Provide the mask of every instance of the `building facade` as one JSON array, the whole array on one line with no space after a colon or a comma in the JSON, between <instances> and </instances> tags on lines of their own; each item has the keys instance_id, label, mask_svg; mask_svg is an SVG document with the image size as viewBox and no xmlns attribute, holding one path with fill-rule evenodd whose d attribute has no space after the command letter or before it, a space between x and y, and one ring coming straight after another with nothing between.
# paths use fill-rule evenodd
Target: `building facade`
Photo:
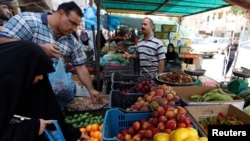
<instances>
[{"instance_id":1,"label":"building facade","mask_svg":"<svg viewBox=\"0 0 250 141\"><path fill-rule=\"evenodd\" d=\"M202 36L224 37L239 37L241 32L242 31L247 20L247 18L245 18L245 15L235 15L230 12L231 7L226 7L224 8L223 8L206 12L183 18L181 24L181 25L190 30Z\"/></svg>"}]
</instances>

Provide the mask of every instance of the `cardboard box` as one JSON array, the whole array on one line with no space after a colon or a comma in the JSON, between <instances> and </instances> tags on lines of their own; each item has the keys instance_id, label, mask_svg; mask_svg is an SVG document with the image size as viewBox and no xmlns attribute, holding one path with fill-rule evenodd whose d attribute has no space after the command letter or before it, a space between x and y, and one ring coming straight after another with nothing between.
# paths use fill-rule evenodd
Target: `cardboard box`
<instances>
[{"instance_id":1,"label":"cardboard box","mask_svg":"<svg viewBox=\"0 0 250 141\"><path fill-rule=\"evenodd\" d=\"M175 92L180 96L182 104L184 104L181 106L191 106L206 105L223 104L231 104L235 106L240 109L243 109L245 102L244 98L238 97L233 101L218 101L200 102L194 102L190 101L190 97L193 95L202 95L212 89L217 88L215 87L211 87L193 86L190 86L186 87L172 87Z\"/></svg>"},{"instance_id":2,"label":"cardboard box","mask_svg":"<svg viewBox=\"0 0 250 141\"><path fill-rule=\"evenodd\" d=\"M244 112L233 105L229 104L224 104L220 105L215 105L197 106L185 106L189 115L193 118L194 122L198 126L200 130L199 129L200 133L204 136L206 136L208 135L206 131L204 129L199 122L201 120L208 117L217 116L219 112L221 112L225 115L236 115L236 118L242 121L246 124L250 124L250 116Z\"/></svg>"}]
</instances>

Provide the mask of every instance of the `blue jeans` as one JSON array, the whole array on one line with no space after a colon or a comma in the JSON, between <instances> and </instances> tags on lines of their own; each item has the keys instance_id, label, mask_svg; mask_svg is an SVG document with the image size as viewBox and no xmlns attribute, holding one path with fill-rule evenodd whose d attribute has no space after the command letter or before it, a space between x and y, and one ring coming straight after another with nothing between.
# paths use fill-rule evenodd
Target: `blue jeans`
<instances>
[{"instance_id":1,"label":"blue jeans","mask_svg":"<svg viewBox=\"0 0 250 141\"><path fill-rule=\"evenodd\" d=\"M224 76L226 76L230 68L231 67L234 60L234 58L229 58L229 60L225 59L227 58L225 56L224 60L222 74ZM224 70L225 68L226 66L226 71Z\"/></svg>"}]
</instances>

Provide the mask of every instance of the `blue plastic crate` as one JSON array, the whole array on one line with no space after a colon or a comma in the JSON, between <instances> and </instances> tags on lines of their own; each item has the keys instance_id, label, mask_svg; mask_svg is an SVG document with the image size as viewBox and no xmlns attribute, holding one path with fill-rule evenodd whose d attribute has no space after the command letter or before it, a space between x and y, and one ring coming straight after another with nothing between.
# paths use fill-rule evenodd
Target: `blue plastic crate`
<instances>
[{"instance_id":1,"label":"blue plastic crate","mask_svg":"<svg viewBox=\"0 0 250 141\"><path fill-rule=\"evenodd\" d=\"M104 119L103 124L103 128L102 135L103 141L118 141L120 140L116 138L116 135L122 131L124 129L131 127L133 122L142 120L143 119L149 119L151 116L151 112L140 112L136 113L126 112L123 111L118 108L112 108L108 110L107 109ZM187 116L191 118L191 122L194 128L198 130L199 136L205 136L202 132L197 124L194 120L192 116L188 113L187 112Z\"/></svg>"},{"instance_id":2,"label":"blue plastic crate","mask_svg":"<svg viewBox=\"0 0 250 141\"><path fill-rule=\"evenodd\" d=\"M119 133L124 129L131 127L133 122L136 121L143 119L147 119L151 117L151 112L141 113L126 113L122 111L117 108L113 108L108 110L107 111L104 118L102 135L103 141L120 141L115 136Z\"/></svg>"}]
</instances>

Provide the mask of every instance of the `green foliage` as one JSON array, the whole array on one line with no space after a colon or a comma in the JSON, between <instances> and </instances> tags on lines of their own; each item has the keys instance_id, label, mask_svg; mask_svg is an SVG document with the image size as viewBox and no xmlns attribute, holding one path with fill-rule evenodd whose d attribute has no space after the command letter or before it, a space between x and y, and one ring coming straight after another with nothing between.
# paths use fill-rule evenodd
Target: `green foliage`
<instances>
[{"instance_id":1,"label":"green foliage","mask_svg":"<svg viewBox=\"0 0 250 141\"><path fill-rule=\"evenodd\" d=\"M238 6L234 5L232 7L231 5L230 12L231 13L235 15L245 15L247 11L247 10Z\"/></svg>"}]
</instances>

